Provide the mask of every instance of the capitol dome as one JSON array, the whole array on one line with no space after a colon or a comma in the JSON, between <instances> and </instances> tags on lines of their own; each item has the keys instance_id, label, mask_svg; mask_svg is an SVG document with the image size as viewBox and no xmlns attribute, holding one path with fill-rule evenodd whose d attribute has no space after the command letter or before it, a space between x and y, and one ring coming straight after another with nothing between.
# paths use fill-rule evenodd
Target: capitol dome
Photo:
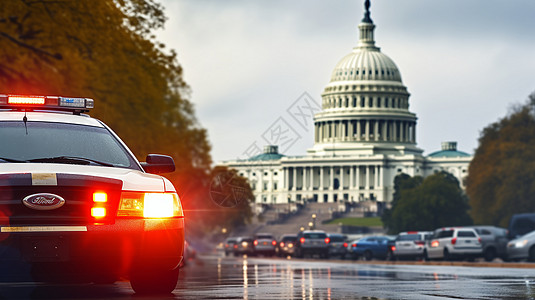
<instances>
[{"instance_id":1,"label":"capitol dome","mask_svg":"<svg viewBox=\"0 0 535 300\"><path fill-rule=\"evenodd\" d=\"M392 59L381 52L380 48L375 46L374 33L375 26L370 17L370 2L366 0L364 17L358 26L359 38L357 46L339 61L332 72L330 81L325 88L322 94L322 111L315 115L315 146L308 152L317 155L328 155L336 153L344 155L367 154L386 154L401 155L409 153L418 154L423 153L421 149L416 148L416 114L409 112L409 93L402 82L401 75L398 68Z\"/></svg>"},{"instance_id":2,"label":"capitol dome","mask_svg":"<svg viewBox=\"0 0 535 300\"><path fill-rule=\"evenodd\" d=\"M368 49L363 49L356 46L352 52L339 61L332 73L331 82L340 81L351 81L374 80L388 80L401 82L401 76L399 71L393 60L386 55L379 51L375 51Z\"/></svg>"}]
</instances>

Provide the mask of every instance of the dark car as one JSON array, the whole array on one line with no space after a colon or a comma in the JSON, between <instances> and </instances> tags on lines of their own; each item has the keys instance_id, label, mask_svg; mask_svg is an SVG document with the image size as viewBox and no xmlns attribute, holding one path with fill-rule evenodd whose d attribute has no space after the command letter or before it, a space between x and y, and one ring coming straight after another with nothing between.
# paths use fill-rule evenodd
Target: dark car
<instances>
[{"instance_id":1,"label":"dark car","mask_svg":"<svg viewBox=\"0 0 535 300\"><path fill-rule=\"evenodd\" d=\"M68 281L111 283L121 278L129 278L132 288L139 293L169 293L176 287L185 244L184 216L177 192L169 180L156 174L174 171L175 167L172 157L153 154L148 155L145 162L140 162L114 132L102 122L85 114L95 105L93 99L51 96L24 96L0 95L0 270L7 270L6 266L16 261L31 266L34 281Z\"/></svg>"},{"instance_id":2,"label":"dark car","mask_svg":"<svg viewBox=\"0 0 535 300\"><path fill-rule=\"evenodd\" d=\"M243 254L250 255L254 255L255 252L254 247L254 239L251 237L237 237L236 242L233 246L233 252L234 256L245 255Z\"/></svg>"},{"instance_id":3,"label":"dark car","mask_svg":"<svg viewBox=\"0 0 535 300\"><path fill-rule=\"evenodd\" d=\"M271 256L275 255L277 242L276 241L272 234L266 233L257 233L259 234L255 234L254 242L254 248L255 254L260 255Z\"/></svg>"},{"instance_id":4,"label":"dark car","mask_svg":"<svg viewBox=\"0 0 535 300\"><path fill-rule=\"evenodd\" d=\"M508 231L508 239L512 240L531 232L535 230L535 213L524 213L520 214L516 214L512 216L509 222Z\"/></svg>"},{"instance_id":5,"label":"dark car","mask_svg":"<svg viewBox=\"0 0 535 300\"><path fill-rule=\"evenodd\" d=\"M481 239L483 250L482 254L484 259L487 261L492 261L496 258L507 259L507 243L510 241L506 234L508 233L507 229L493 226L485 226L482 225L478 226L468 226L475 229Z\"/></svg>"},{"instance_id":6,"label":"dark car","mask_svg":"<svg viewBox=\"0 0 535 300\"><path fill-rule=\"evenodd\" d=\"M353 259L357 259L362 257L366 260L371 260L375 258L383 259L387 259L390 252L391 242L393 239L392 237L384 236L368 236L352 242L348 247L349 253Z\"/></svg>"},{"instance_id":7,"label":"dark car","mask_svg":"<svg viewBox=\"0 0 535 300\"><path fill-rule=\"evenodd\" d=\"M331 257L336 256L342 258L340 259L344 259L347 253L347 247L348 245L346 236L342 234L333 233L329 233L328 238L330 239L329 244L329 256Z\"/></svg>"},{"instance_id":8,"label":"dark car","mask_svg":"<svg viewBox=\"0 0 535 300\"><path fill-rule=\"evenodd\" d=\"M297 241L297 235L293 234L286 234L282 236L281 237L277 245L277 255L282 257L287 256L294 256L295 254L296 245Z\"/></svg>"},{"instance_id":9,"label":"dark car","mask_svg":"<svg viewBox=\"0 0 535 300\"><path fill-rule=\"evenodd\" d=\"M318 255L322 258L329 258L329 244L330 240L325 232L321 230L307 230L299 233L297 237L298 238L297 243L296 252L296 256L300 257L304 257L306 255Z\"/></svg>"},{"instance_id":10,"label":"dark car","mask_svg":"<svg viewBox=\"0 0 535 300\"><path fill-rule=\"evenodd\" d=\"M231 254L233 254L234 248L234 246L237 242L238 237L232 237L226 239L223 245L225 256L227 256Z\"/></svg>"}]
</instances>

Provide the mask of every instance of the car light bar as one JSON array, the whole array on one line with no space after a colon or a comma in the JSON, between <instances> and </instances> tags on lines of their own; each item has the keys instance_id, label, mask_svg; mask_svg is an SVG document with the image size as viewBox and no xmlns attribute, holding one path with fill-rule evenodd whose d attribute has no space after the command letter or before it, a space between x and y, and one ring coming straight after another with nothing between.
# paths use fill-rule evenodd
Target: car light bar
<instances>
[{"instance_id":1,"label":"car light bar","mask_svg":"<svg viewBox=\"0 0 535 300\"><path fill-rule=\"evenodd\" d=\"M38 96L16 95L0 95L0 108L17 109L41 109L64 110L78 112L85 112L94 107L94 100L89 98L76 98L56 96Z\"/></svg>"}]
</instances>

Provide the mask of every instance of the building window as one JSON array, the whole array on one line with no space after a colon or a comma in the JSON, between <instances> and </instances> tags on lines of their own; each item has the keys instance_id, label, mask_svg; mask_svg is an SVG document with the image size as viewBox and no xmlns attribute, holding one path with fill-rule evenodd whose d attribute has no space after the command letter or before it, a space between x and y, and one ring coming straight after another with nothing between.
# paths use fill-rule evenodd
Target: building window
<instances>
[{"instance_id":1,"label":"building window","mask_svg":"<svg viewBox=\"0 0 535 300\"><path fill-rule=\"evenodd\" d=\"M264 190L268 190L268 183L266 182L264 182L263 186Z\"/></svg>"},{"instance_id":2,"label":"building window","mask_svg":"<svg viewBox=\"0 0 535 300\"><path fill-rule=\"evenodd\" d=\"M264 172L264 175L267 176L268 174L268 172Z\"/></svg>"},{"instance_id":3,"label":"building window","mask_svg":"<svg viewBox=\"0 0 535 300\"><path fill-rule=\"evenodd\" d=\"M278 174L278 172L274 172L274 175L277 176Z\"/></svg>"},{"instance_id":4,"label":"building window","mask_svg":"<svg viewBox=\"0 0 535 300\"><path fill-rule=\"evenodd\" d=\"M278 186L277 182L274 182L273 185L273 189L276 190L277 190Z\"/></svg>"}]
</instances>

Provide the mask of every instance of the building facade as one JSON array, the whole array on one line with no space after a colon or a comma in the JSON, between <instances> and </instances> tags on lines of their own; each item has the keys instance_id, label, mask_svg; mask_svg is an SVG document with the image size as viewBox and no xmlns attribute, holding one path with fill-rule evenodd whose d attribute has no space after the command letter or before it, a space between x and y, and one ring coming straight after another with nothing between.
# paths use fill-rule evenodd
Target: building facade
<instances>
[{"instance_id":1,"label":"building facade","mask_svg":"<svg viewBox=\"0 0 535 300\"><path fill-rule=\"evenodd\" d=\"M462 184L473 156L457 150L455 142L443 142L442 150L423 157L423 150L416 146L416 115L409 110L409 93L403 83L397 65L375 45L374 32L375 26L370 17L369 1L366 1L364 17L359 25L359 40L357 46L336 65L331 75L331 79L322 93L322 110L314 115L314 145L302 156L288 156L278 153L278 147L270 144L264 148L264 153L245 160L226 161L219 163L238 170L239 174L248 179L256 196L256 204L271 204L312 202L355 202L371 200L386 204L392 200L394 177L402 173L412 176L427 176L439 171L447 171L457 177Z\"/></svg>"}]
</instances>

